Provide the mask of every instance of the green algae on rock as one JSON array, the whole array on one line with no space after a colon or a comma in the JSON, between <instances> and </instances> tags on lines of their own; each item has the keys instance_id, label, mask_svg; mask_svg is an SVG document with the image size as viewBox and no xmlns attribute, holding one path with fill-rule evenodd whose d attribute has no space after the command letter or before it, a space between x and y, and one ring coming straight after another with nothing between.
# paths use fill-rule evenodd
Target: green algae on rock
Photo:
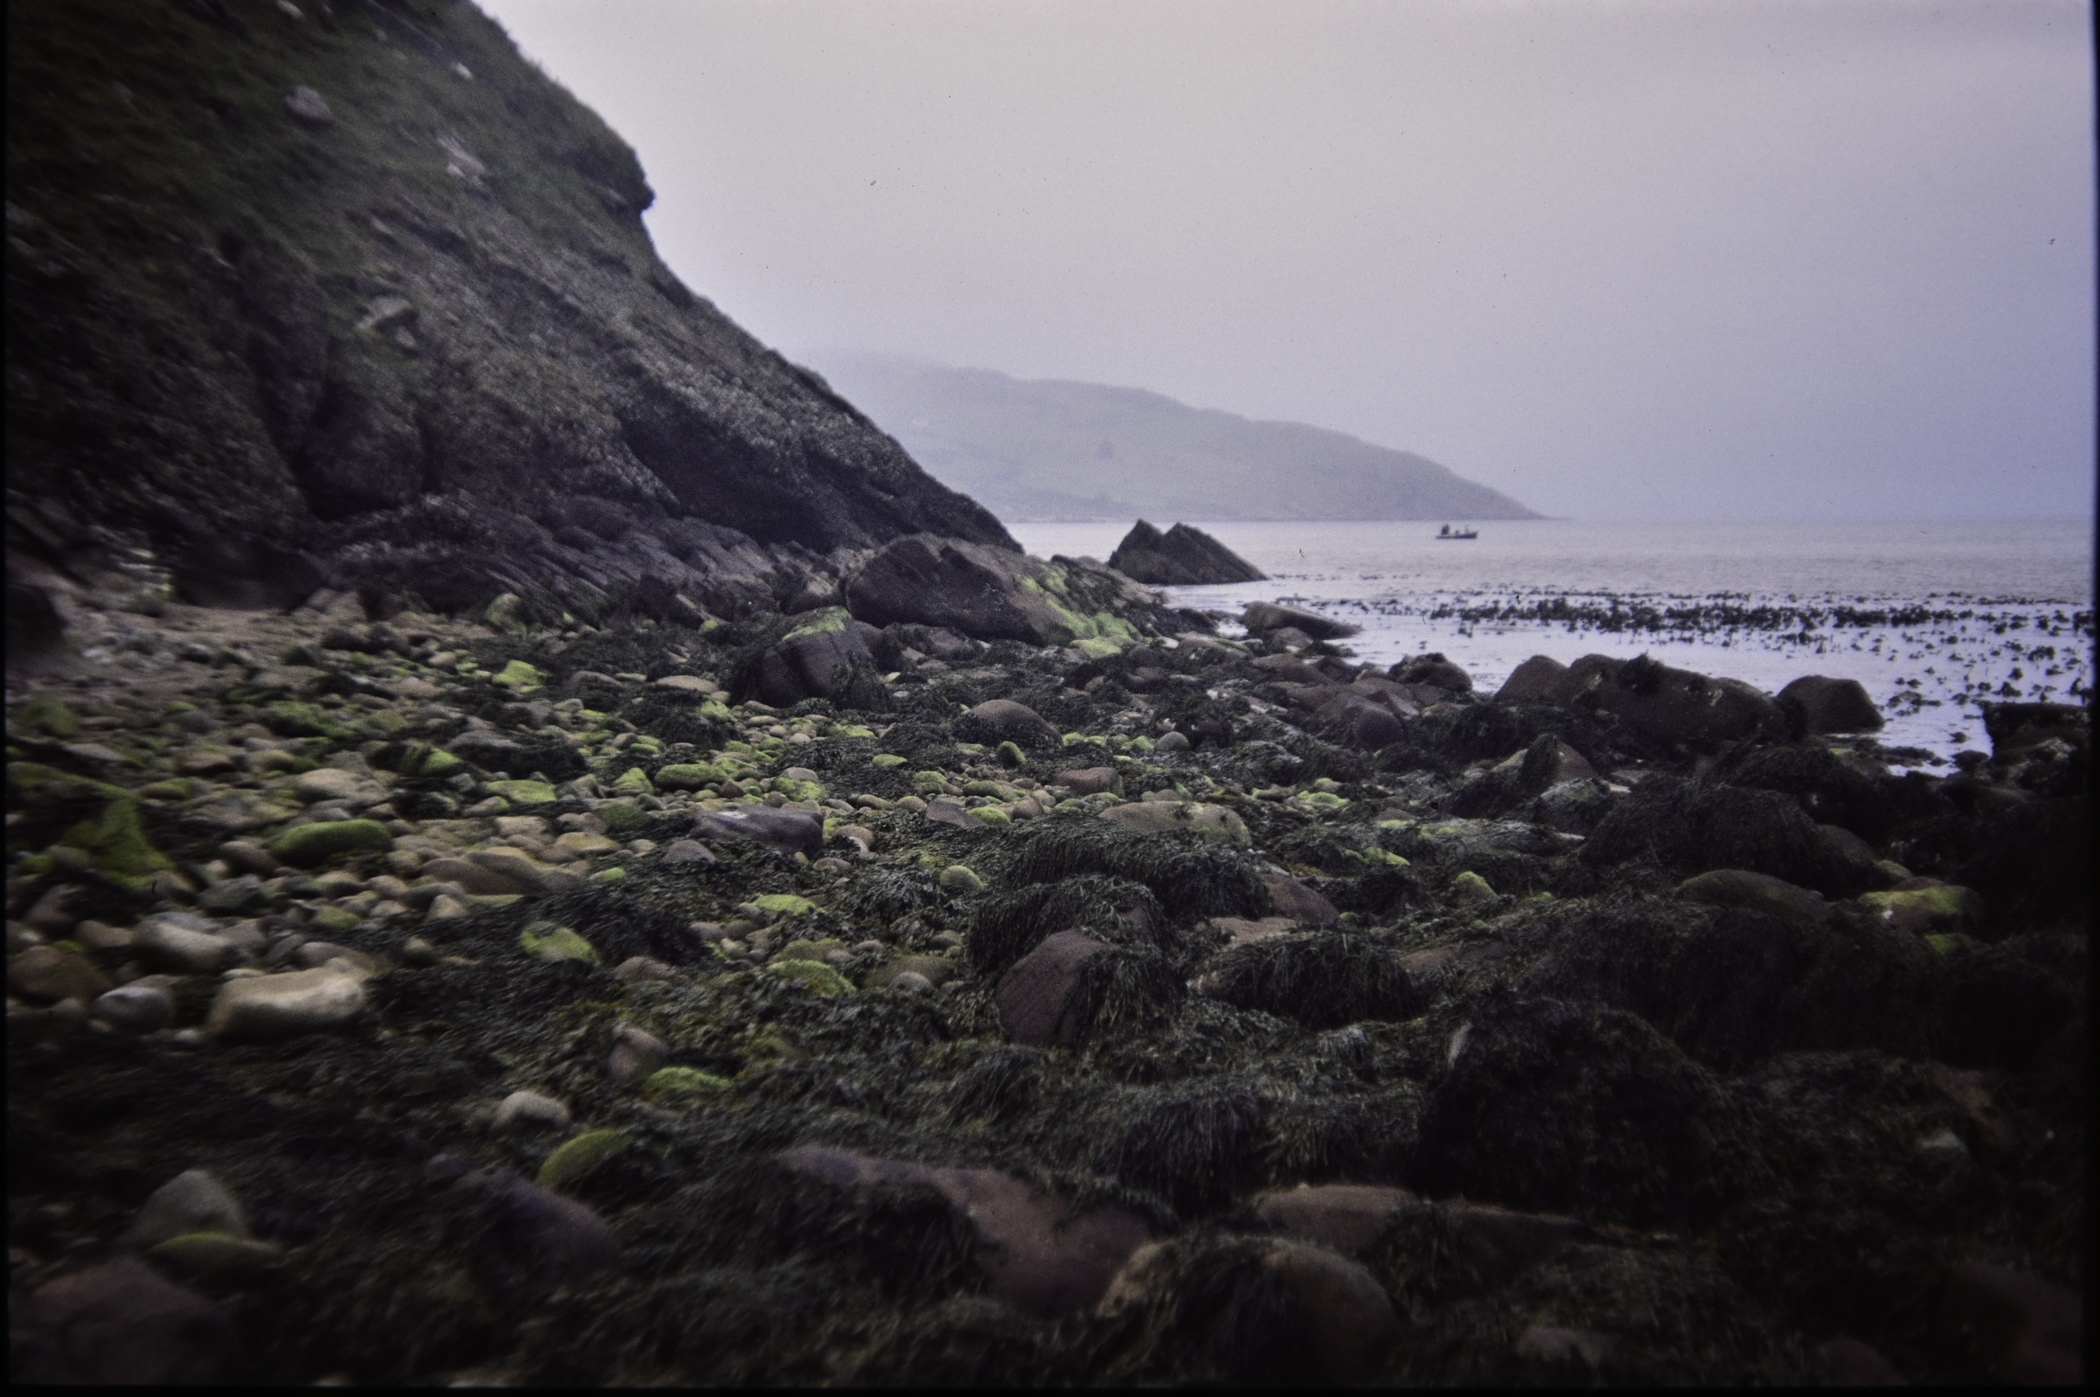
<instances>
[{"instance_id":1,"label":"green algae on rock","mask_svg":"<svg viewBox=\"0 0 2100 1397\"><path fill-rule=\"evenodd\" d=\"M384 853L393 848L394 839L384 825L368 818L336 821L323 821L296 827L280 835L269 847L270 854L281 862L298 867L313 867L337 855L359 853Z\"/></svg>"},{"instance_id":2,"label":"green algae on rock","mask_svg":"<svg viewBox=\"0 0 2100 1397\"><path fill-rule=\"evenodd\" d=\"M569 927L551 924L537 924L520 931L517 944L533 959L545 962L574 961L597 963L600 959L597 949L585 938Z\"/></svg>"},{"instance_id":3,"label":"green algae on rock","mask_svg":"<svg viewBox=\"0 0 2100 1397\"><path fill-rule=\"evenodd\" d=\"M550 1154L539 1169L536 1181L540 1187L557 1191L568 1190L605 1162L634 1143L632 1134L616 1127L583 1132L566 1141Z\"/></svg>"}]
</instances>

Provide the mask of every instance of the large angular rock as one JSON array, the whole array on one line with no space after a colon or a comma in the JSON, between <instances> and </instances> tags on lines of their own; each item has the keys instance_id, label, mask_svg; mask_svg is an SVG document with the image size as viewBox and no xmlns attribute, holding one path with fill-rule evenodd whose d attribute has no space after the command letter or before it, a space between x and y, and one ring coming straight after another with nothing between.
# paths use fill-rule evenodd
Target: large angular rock
<instances>
[{"instance_id":1,"label":"large angular rock","mask_svg":"<svg viewBox=\"0 0 2100 1397\"><path fill-rule=\"evenodd\" d=\"M1153 585L1208 585L1264 580L1267 576L1203 531L1179 522L1163 534L1148 522L1140 518L1110 557L1107 565L1141 583Z\"/></svg>"},{"instance_id":2,"label":"large angular rock","mask_svg":"<svg viewBox=\"0 0 2100 1397\"><path fill-rule=\"evenodd\" d=\"M774 707L790 707L808 698L838 699L850 686L854 672L893 668L897 658L896 647L876 627L852 618L844 608L833 606L802 614L793 630L759 656L746 684L738 687Z\"/></svg>"},{"instance_id":3,"label":"large angular rock","mask_svg":"<svg viewBox=\"0 0 2100 1397\"><path fill-rule=\"evenodd\" d=\"M885 546L844 579L845 596L853 617L879 627L902 623L942 627L979 640L1013 639L1035 644L1063 644L1082 639L1128 639L1136 633L1127 617L1166 619L1154 598L1115 574L1064 559L1046 563L1020 553L954 538L914 534Z\"/></svg>"}]
</instances>

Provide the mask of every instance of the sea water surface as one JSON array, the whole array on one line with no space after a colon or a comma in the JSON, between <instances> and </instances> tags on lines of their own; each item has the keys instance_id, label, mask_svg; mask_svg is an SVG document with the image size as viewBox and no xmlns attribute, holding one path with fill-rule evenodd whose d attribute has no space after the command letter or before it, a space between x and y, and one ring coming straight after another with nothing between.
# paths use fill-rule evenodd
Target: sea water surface
<instances>
[{"instance_id":1,"label":"sea water surface","mask_svg":"<svg viewBox=\"0 0 2100 1397\"><path fill-rule=\"evenodd\" d=\"M1175 605L1236 614L1250 600L1278 600L1304 605L1364 627L1348 644L1364 660L1383 664L1435 650L1469 670L1479 692L1490 693L1529 655L1544 654L1566 663L1591 652L1626 657L1646 653L1668 664L1749 682L1772 693L1805 673L1860 679L1888 718L1884 746L1916 749L1915 763L1929 766L1984 740L1979 703L2014 699L2083 702L2093 681L2093 535L2085 521L1954 523L1712 523L1634 524L1546 520L1479 524L1475 541L1439 541L1434 522L1193 522L1269 575L1268 582L1167 589ZM1019 523L1007 527L1032 555L1108 558L1129 523Z\"/></svg>"}]
</instances>

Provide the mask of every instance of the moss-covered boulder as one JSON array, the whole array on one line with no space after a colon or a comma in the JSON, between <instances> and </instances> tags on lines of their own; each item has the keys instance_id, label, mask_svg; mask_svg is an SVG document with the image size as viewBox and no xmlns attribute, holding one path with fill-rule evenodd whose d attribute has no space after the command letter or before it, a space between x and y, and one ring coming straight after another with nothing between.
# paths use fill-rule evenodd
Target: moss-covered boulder
<instances>
[{"instance_id":1,"label":"moss-covered boulder","mask_svg":"<svg viewBox=\"0 0 2100 1397\"><path fill-rule=\"evenodd\" d=\"M543 962L576 960L594 964L600 961L599 952L588 940L569 927L550 924L536 924L520 932L518 943L528 956Z\"/></svg>"},{"instance_id":2,"label":"moss-covered boulder","mask_svg":"<svg viewBox=\"0 0 2100 1397\"><path fill-rule=\"evenodd\" d=\"M386 853L394 847L393 837L385 826L374 820L354 819L343 821L317 822L288 830L269 845L269 852L280 862L297 867L314 867L338 855L362 853Z\"/></svg>"}]
</instances>

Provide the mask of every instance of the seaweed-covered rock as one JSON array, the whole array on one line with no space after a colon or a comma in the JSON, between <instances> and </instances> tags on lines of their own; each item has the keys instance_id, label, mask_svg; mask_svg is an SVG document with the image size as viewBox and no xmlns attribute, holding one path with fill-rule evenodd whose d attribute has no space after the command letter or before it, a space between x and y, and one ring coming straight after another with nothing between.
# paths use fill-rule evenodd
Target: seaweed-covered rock
<instances>
[{"instance_id":1,"label":"seaweed-covered rock","mask_svg":"<svg viewBox=\"0 0 2100 1397\"><path fill-rule=\"evenodd\" d=\"M1592 654L1571 665L1566 682L1577 691L1573 701L1613 716L1658 742L1708 751L1721 742L1747 738L1762 732L1779 732L1785 724L1774 700L1744 682L1676 669L1643 656L1623 661Z\"/></svg>"},{"instance_id":2,"label":"seaweed-covered rock","mask_svg":"<svg viewBox=\"0 0 2100 1397\"><path fill-rule=\"evenodd\" d=\"M1004 878L1015 883L1053 882L1079 874L1100 873L1144 883L1174 916L1259 915L1269 909L1269 895L1256 869L1244 854L1191 834L1135 835L1106 820L1058 813L1013 834L1004 841L1002 856Z\"/></svg>"},{"instance_id":3,"label":"seaweed-covered rock","mask_svg":"<svg viewBox=\"0 0 2100 1397\"><path fill-rule=\"evenodd\" d=\"M1424 1000L1395 955L1361 937L1335 931L1265 937L1231 947L1212 960L1195 983L1200 993L1242 1009L1260 1010L1322 1029L1368 1020L1405 1020L1420 1010Z\"/></svg>"},{"instance_id":4,"label":"seaweed-covered rock","mask_svg":"<svg viewBox=\"0 0 2100 1397\"><path fill-rule=\"evenodd\" d=\"M1719 1069L1736 1070L1775 1052L1871 1046L1898 1053L1922 1053L1932 1036L1932 1004L1938 979L1937 959L1915 939L1869 924L1835 923L1831 910L1803 904L1803 898L1760 886L1718 908L1690 908L1667 900L1607 901L1575 917L1555 938L1551 951L1520 980L1523 992L1636 1013L1693 1057ZM1717 875L1705 875L1687 888L1721 897Z\"/></svg>"},{"instance_id":5,"label":"seaweed-covered rock","mask_svg":"<svg viewBox=\"0 0 2100 1397\"><path fill-rule=\"evenodd\" d=\"M1147 947L1118 948L1076 932L1064 931L1049 936L1011 966L1000 979L994 995L1001 1021L1014 1041L1036 1046L1074 1046L1106 1032L1153 1024L1184 995L1184 985L1170 963Z\"/></svg>"},{"instance_id":6,"label":"seaweed-covered rock","mask_svg":"<svg viewBox=\"0 0 2100 1397\"><path fill-rule=\"evenodd\" d=\"M1143 884L1101 875L1083 875L1053 883L1033 884L984 898L977 903L966 947L973 967L983 974L999 975L1057 931L1081 931L1107 943L1148 943L1174 954L1181 946L1158 899Z\"/></svg>"},{"instance_id":7,"label":"seaweed-covered rock","mask_svg":"<svg viewBox=\"0 0 2100 1397\"><path fill-rule=\"evenodd\" d=\"M1451 1063L1432 1094L1420 1126L1420 1146L1409 1172L1412 1185L1433 1196L1459 1193L1523 1208L1646 1225L1682 1226L1714 1216L1754 1181L1760 1168L1750 1117L1726 1088L1639 1017L1620 1011L1548 1000L1522 1000L1458 1031L1446 1053Z\"/></svg>"},{"instance_id":8,"label":"seaweed-covered rock","mask_svg":"<svg viewBox=\"0 0 2100 1397\"><path fill-rule=\"evenodd\" d=\"M1887 772L1813 742L1764 745L1747 744L1725 755L1709 775L1709 779L1752 789L1780 791L1793 796L1816 821L1845 828L1872 845L1884 843L1906 805Z\"/></svg>"},{"instance_id":9,"label":"seaweed-covered rock","mask_svg":"<svg viewBox=\"0 0 2100 1397\"><path fill-rule=\"evenodd\" d=\"M1860 889L1862 875L1821 837L1814 820L1794 800L1775 792L1688 781L1660 773L1647 777L1615 807L1583 845L1580 857L1593 866L1607 866L1643 858L1684 876L1721 868L1747 869L1840 897Z\"/></svg>"}]
</instances>

